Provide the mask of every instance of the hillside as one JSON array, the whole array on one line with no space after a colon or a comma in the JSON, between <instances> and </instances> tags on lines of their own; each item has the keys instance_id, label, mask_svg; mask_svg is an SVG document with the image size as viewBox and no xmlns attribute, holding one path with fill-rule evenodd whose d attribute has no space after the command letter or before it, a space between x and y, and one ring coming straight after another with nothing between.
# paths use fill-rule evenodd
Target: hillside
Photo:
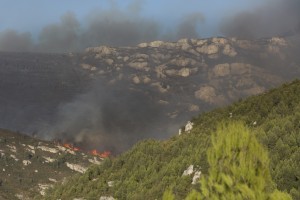
<instances>
[{"instance_id":1,"label":"hillside","mask_svg":"<svg viewBox=\"0 0 300 200\"><path fill-rule=\"evenodd\" d=\"M10 200L19 199L24 200L29 199L33 199L34 196L44 195L46 189L52 186L54 183L63 181L65 178L85 171L90 164L100 164L103 159L86 152L83 152L75 148L68 144L60 144L56 142L50 142L44 141L14 132L4 130L0 130L0 199Z\"/></svg>"},{"instance_id":2,"label":"hillside","mask_svg":"<svg viewBox=\"0 0 300 200\"><path fill-rule=\"evenodd\" d=\"M128 47L114 47L104 46L87 48L85 52L65 54L0 53L0 110L2 114L0 118L0 127L21 132L37 134L40 138L49 139L57 138L74 142L83 148L90 146L103 150L107 149L117 153L123 152L139 140L147 138L166 138L173 134L178 128L178 124L182 124L198 113L210 110L217 107L227 105L241 98L262 93L266 90L277 86L300 76L299 57L295 48L295 42L289 38L269 38L257 40L244 40L233 38L220 38L184 39L174 42L155 41Z\"/></svg>"},{"instance_id":3,"label":"hillside","mask_svg":"<svg viewBox=\"0 0 300 200\"><path fill-rule=\"evenodd\" d=\"M248 126L258 139L269 152L271 175L277 186L282 191L286 191L296 200L300 199L300 156L300 137L299 133L300 125L300 81L296 80L289 84L285 84L277 89L273 89L266 93L239 101L229 106L201 114L192 120L193 126L192 130L183 132L181 135L175 136L166 141L146 140L138 143L133 148L114 159L106 159L102 165L91 167L85 174L72 177L66 183L57 185L53 190L49 191L45 199L71 199L75 198L92 199L98 199L102 196L113 197L117 199L160 199L164 191L171 187L177 199L183 199L193 189L199 189L197 179L208 173L208 165L206 155L206 151L210 144L210 140L211 133L215 131L218 123L222 121L242 121Z\"/></svg>"}]
</instances>

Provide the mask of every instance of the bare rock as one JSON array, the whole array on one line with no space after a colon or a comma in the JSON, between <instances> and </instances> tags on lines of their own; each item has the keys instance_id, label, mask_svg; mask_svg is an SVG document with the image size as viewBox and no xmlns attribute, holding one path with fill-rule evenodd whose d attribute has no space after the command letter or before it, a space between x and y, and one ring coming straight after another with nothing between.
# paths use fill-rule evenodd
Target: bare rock
<instances>
[{"instance_id":1,"label":"bare rock","mask_svg":"<svg viewBox=\"0 0 300 200\"><path fill-rule=\"evenodd\" d=\"M139 77L135 75L132 79L133 83L138 84L141 82L141 81Z\"/></svg>"},{"instance_id":2,"label":"bare rock","mask_svg":"<svg viewBox=\"0 0 300 200\"><path fill-rule=\"evenodd\" d=\"M154 48L156 48L161 46L165 43L163 41L155 41L151 42L147 45Z\"/></svg>"},{"instance_id":3,"label":"bare rock","mask_svg":"<svg viewBox=\"0 0 300 200\"><path fill-rule=\"evenodd\" d=\"M166 71L164 70L168 67L165 65L160 65L156 67L155 66L155 71L158 79L159 78L165 78L166 76L164 72Z\"/></svg>"},{"instance_id":4,"label":"bare rock","mask_svg":"<svg viewBox=\"0 0 300 200\"><path fill-rule=\"evenodd\" d=\"M148 71L151 69L148 67L148 63L146 62L130 62L128 65L133 68L139 70L143 70Z\"/></svg>"},{"instance_id":5,"label":"bare rock","mask_svg":"<svg viewBox=\"0 0 300 200\"><path fill-rule=\"evenodd\" d=\"M156 88L160 91L159 92L163 93L167 92L170 87L168 86L163 86L160 82L157 82L150 84L155 87L158 87Z\"/></svg>"},{"instance_id":6,"label":"bare rock","mask_svg":"<svg viewBox=\"0 0 300 200\"><path fill-rule=\"evenodd\" d=\"M189 108L188 108L190 112L198 112L200 109L198 105L191 104L190 106L189 104Z\"/></svg>"},{"instance_id":7,"label":"bare rock","mask_svg":"<svg viewBox=\"0 0 300 200\"><path fill-rule=\"evenodd\" d=\"M149 59L149 56L146 54L142 54L138 53L134 55L133 54L132 58L137 59L143 59L144 60Z\"/></svg>"},{"instance_id":8,"label":"bare rock","mask_svg":"<svg viewBox=\"0 0 300 200\"><path fill-rule=\"evenodd\" d=\"M150 83L151 81L151 80L148 76L144 76L143 79L143 83L146 84Z\"/></svg>"},{"instance_id":9,"label":"bare rock","mask_svg":"<svg viewBox=\"0 0 300 200\"><path fill-rule=\"evenodd\" d=\"M195 96L196 98L204 101L209 103L213 102L217 95L216 96L216 92L214 88L210 86L204 86L199 89L199 90L195 92Z\"/></svg>"},{"instance_id":10,"label":"bare rock","mask_svg":"<svg viewBox=\"0 0 300 200\"><path fill-rule=\"evenodd\" d=\"M106 59L105 61L108 65L112 65L114 62L114 60L112 59Z\"/></svg>"},{"instance_id":11,"label":"bare rock","mask_svg":"<svg viewBox=\"0 0 300 200\"><path fill-rule=\"evenodd\" d=\"M253 87L249 89L243 91L243 93L250 96L251 95L255 95L263 93L266 89L264 87L258 86L254 86L256 87Z\"/></svg>"},{"instance_id":12,"label":"bare rock","mask_svg":"<svg viewBox=\"0 0 300 200\"><path fill-rule=\"evenodd\" d=\"M201 171L196 171L194 175L192 180L192 184L194 185L198 183L201 176Z\"/></svg>"},{"instance_id":13,"label":"bare rock","mask_svg":"<svg viewBox=\"0 0 300 200\"><path fill-rule=\"evenodd\" d=\"M184 132L185 130L185 132L190 133L191 130L193 129L194 123L190 121L189 120L185 126Z\"/></svg>"},{"instance_id":14,"label":"bare rock","mask_svg":"<svg viewBox=\"0 0 300 200\"><path fill-rule=\"evenodd\" d=\"M129 59L128 55L127 57L126 55L123 59L124 62L127 62Z\"/></svg>"},{"instance_id":15,"label":"bare rock","mask_svg":"<svg viewBox=\"0 0 300 200\"><path fill-rule=\"evenodd\" d=\"M181 57L173 59L170 61L170 65L171 64L175 65L179 67L184 67L193 66L197 64L197 63L198 62L193 59L184 57Z\"/></svg>"},{"instance_id":16,"label":"bare rock","mask_svg":"<svg viewBox=\"0 0 300 200\"><path fill-rule=\"evenodd\" d=\"M194 170L194 165L190 165L183 173L182 176L187 176L193 174Z\"/></svg>"},{"instance_id":17,"label":"bare rock","mask_svg":"<svg viewBox=\"0 0 300 200\"><path fill-rule=\"evenodd\" d=\"M236 43L238 46L239 47L243 49L250 50L259 50L260 48L260 46L248 40L237 40Z\"/></svg>"},{"instance_id":18,"label":"bare rock","mask_svg":"<svg viewBox=\"0 0 300 200\"><path fill-rule=\"evenodd\" d=\"M197 46L201 46L207 43L207 42L206 38L205 40L198 40L196 44Z\"/></svg>"},{"instance_id":19,"label":"bare rock","mask_svg":"<svg viewBox=\"0 0 300 200\"><path fill-rule=\"evenodd\" d=\"M199 46L196 50L200 53L209 55L218 53L219 52L219 48L218 45L214 44L209 44L211 45L204 45L200 47Z\"/></svg>"},{"instance_id":20,"label":"bare rock","mask_svg":"<svg viewBox=\"0 0 300 200\"><path fill-rule=\"evenodd\" d=\"M22 162L24 166L27 166L31 164L31 161L29 160L23 160Z\"/></svg>"},{"instance_id":21,"label":"bare rock","mask_svg":"<svg viewBox=\"0 0 300 200\"><path fill-rule=\"evenodd\" d=\"M88 169L82 166L77 164L73 164L68 162L66 162L67 167L71 169L72 170L82 173L83 173Z\"/></svg>"},{"instance_id":22,"label":"bare rock","mask_svg":"<svg viewBox=\"0 0 300 200\"><path fill-rule=\"evenodd\" d=\"M284 38L276 37L272 37L269 41L272 45L285 46L287 46L287 43L285 39Z\"/></svg>"},{"instance_id":23,"label":"bare rock","mask_svg":"<svg viewBox=\"0 0 300 200\"><path fill-rule=\"evenodd\" d=\"M230 74L230 65L227 63L223 63L225 64L219 64L214 67L212 71L213 71L214 75L217 77L222 77L226 76Z\"/></svg>"},{"instance_id":24,"label":"bare rock","mask_svg":"<svg viewBox=\"0 0 300 200\"><path fill-rule=\"evenodd\" d=\"M166 60L171 58L171 56L172 55L168 54L154 53L156 54L151 54L151 57L156 60L159 61L161 61Z\"/></svg>"},{"instance_id":25,"label":"bare rock","mask_svg":"<svg viewBox=\"0 0 300 200\"><path fill-rule=\"evenodd\" d=\"M231 57L235 57L237 54L237 53L233 47L228 44L226 44L223 50L223 54Z\"/></svg>"},{"instance_id":26,"label":"bare rock","mask_svg":"<svg viewBox=\"0 0 300 200\"><path fill-rule=\"evenodd\" d=\"M99 200L114 200L116 199L111 196L101 196Z\"/></svg>"},{"instance_id":27,"label":"bare rock","mask_svg":"<svg viewBox=\"0 0 300 200\"><path fill-rule=\"evenodd\" d=\"M231 71L231 73L235 75L239 75L247 73L250 73L252 66L252 65L244 63L233 63L230 65Z\"/></svg>"},{"instance_id":28,"label":"bare rock","mask_svg":"<svg viewBox=\"0 0 300 200\"><path fill-rule=\"evenodd\" d=\"M212 42L217 45L219 46L223 46L227 44L228 42L229 41L225 38L212 38Z\"/></svg>"},{"instance_id":29,"label":"bare rock","mask_svg":"<svg viewBox=\"0 0 300 200\"><path fill-rule=\"evenodd\" d=\"M178 72L177 70L173 69L168 69L170 70L165 70L165 74L169 76L177 76Z\"/></svg>"},{"instance_id":30,"label":"bare rock","mask_svg":"<svg viewBox=\"0 0 300 200\"><path fill-rule=\"evenodd\" d=\"M179 76L186 77L190 76L191 72L192 71L188 68L183 68L179 70L178 73Z\"/></svg>"},{"instance_id":31,"label":"bare rock","mask_svg":"<svg viewBox=\"0 0 300 200\"><path fill-rule=\"evenodd\" d=\"M90 53L97 53L97 56L101 57L104 56L109 55L115 53L116 50L113 48L105 46L101 46L97 47L91 47L86 49L85 52Z\"/></svg>"},{"instance_id":32,"label":"bare rock","mask_svg":"<svg viewBox=\"0 0 300 200\"><path fill-rule=\"evenodd\" d=\"M145 48L149 46L148 45L147 43L141 43L137 45L137 46L141 48Z\"/></svg>"}]
</instances>

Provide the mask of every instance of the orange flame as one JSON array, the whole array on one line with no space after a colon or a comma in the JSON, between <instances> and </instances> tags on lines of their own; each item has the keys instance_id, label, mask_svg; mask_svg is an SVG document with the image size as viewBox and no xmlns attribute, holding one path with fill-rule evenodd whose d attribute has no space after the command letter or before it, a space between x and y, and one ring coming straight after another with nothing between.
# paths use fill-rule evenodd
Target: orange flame
<instances>
[{"instance_id":1,"label":"orange flame","mask_svg":"<svg viewBox=\"0 0 300 200\"><path fill-rule=\"evenodd\" d=\"M95 156L98 156L102 158L106 158L110 156L111 154L111 152L107 151L106 151L102 153L98 152L95 148L94 150L90 151L91 154Z\"/></svg>"},{"instance_id":2,"label":"orange flame","mask_svg":"<svg viewBox=\"0 0 300 200\"><path fill-rule=\"evenodd\" d=\"M71 144L66 143L62 145L64 146L64 147L74 151L78 151L81 150L77 147L75 147Z\"/></svg>"}]
</instances>

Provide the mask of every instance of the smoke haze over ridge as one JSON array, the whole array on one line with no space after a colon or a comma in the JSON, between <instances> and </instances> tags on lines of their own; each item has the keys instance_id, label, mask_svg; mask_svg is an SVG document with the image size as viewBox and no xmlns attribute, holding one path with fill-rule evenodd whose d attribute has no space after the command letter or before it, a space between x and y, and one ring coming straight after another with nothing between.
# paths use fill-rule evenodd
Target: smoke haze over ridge
<instances>
[{"instance_id":1,"label":"smoke haze over ridge","mask_svg":"<svg viewBox=\"0 0 300 200\"><path fill-rule=\"evenodd\" d=\"M211 36L221 35L226 36L246 38L255 38L268 37L276 35L283 35L287 32L298 30L300 26L299 17L300 4L298 0L265 0L254 8L233 12L233 14L227 14L219 15L215 13L217 20L214 25L209 24L208 14L203 11L207 8L199 8L198 12L194 10L183 14L178 14L174 13L173 19L161 18L153 18L143 15L143 9L148 5L145 0L133 0L124 8L120 6L118 1L109 0L109 8L96 8L90 12L84 19L79 19L75 13L71 11L67 12L60 17L60 21L45 25L38 34L34 36L29 32L16 30L9 28L0 30L0 51L9 51L58 52L81 51L86 47L103 45L116 46L122 46L135 45L142 42L147 42L155 40L167 40L171 41L186 37L200 38L204 30L210 26L219 26L218 30L211 34ZM183 4L174 2L175 5L184 7L188 4L193 5L193 1ZM165 19L168 21L169 27L166 27ZM179 12L181 8L177 8Z\"/></svg>"},{"instance_id":2,"label":"smoke haze over ridge","mask_svg":"<svg viewBox=\"0 0 300 200\"><path fill-rule=\"evenodd\" d=\"M109 9L96 9L92 11L82 20L73 12L67 12L61 17L59 22L48 24L42 28L36 39L30 33L9 29L0 32L0 51L9 51L57 52L80 51L87 47L100 45L119 46L135 45L142 42L157 40L175 40L186 37L191 38L201 38L201 30L208 25L208 16L200 10L196 12L194 11L176 18L175 22L169 30L158 20L141 14L145 1L134 0L125 10L120 8L117 1L111 0ZM70 101L58 107L57 120L46 130L37 130L46 137L60 138L81 144L83 146L98 145L93 148L99 147L117 152L123 151L140 139L157 137L164 138L167 131L158 129L163 122L160 117L164 111L160 106L151 104L151 97L137 93L127 94L122 85L116 86L117 90L109 91L104 84L96 80L92 87L82 94L80 94ZM251 10L242 11L235 14L227 14L218 26L220 30L214 35L252 39L282 35L289 35L298 34L300 27L300 3L296 0L265 0L263 5ZM178 129L179 124L174 123L174 127L165 127L173 131ZM299 43L295 43L297 49L299 49ZM276 61L268 60L268 64Z\"/></svg>"}]
</instances>

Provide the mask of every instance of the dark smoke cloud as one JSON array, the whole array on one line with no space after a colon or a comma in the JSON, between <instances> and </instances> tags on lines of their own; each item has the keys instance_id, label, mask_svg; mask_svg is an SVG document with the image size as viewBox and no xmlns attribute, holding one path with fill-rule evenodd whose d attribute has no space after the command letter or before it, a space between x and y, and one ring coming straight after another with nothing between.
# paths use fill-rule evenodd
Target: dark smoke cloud
<instances>
[{"instance_id":1,"label":"dark smoke cloud","mask_svg":"<svg viewBox=\"0 0 300 200\"><path fill-rule=\"evenodd\" d=\"M93 46L96 44L102 44L114 46L120 46L131 45L139 43L145 41L150 41L158 38L159 34L159 26L157 22L147 19L143 19L131 14L125 13L119 10L109 10L111 11L93 12L89 17L88 24L87 28L82 35L82 42L87 44L85 46Z\"/></svg>"},{"instance_id":2,"label":"dark smoke cloud","mask_svg":"<svg viewBox=\"0 0 300 200\"><path fill-rule=\"evenodd\" d=\"M69 12L67 13L61 17L61 20L59 24L52 24L45 27L43 29L40 34L39 39L39 43L37 47L37 49L41 51L60 52L61 50L66 51L77 50L79 49L79 45L78 41L80 37L79 34L80 29L80 25L76 18L76 17L73 13Z\"/></svg>"},{"instance_id":3,"label":"dark smoke cloud","mask_svg":"<svg viewBox=\"0 0 300 200\"><path fill-rule=\"evenodd\" d=\"M255 10L251 11L242 12L237 15L230 17L225 20L221 26L221 30L226 36L230 36L244 38L252 39L257 38L277 36L288 36L295 33L299 32L300 26L300 0L268 0L264 5Z\"/></svg>"},{"instance_id":4,"label":"dark smoke cloud","mask_svg":"<svg viewBox=\"0 0 300 200\"><path fill-rule=\"evenodd\" d=\"M6 30L2 32L0 32L0 51L13 51L18 52L31 51L33 47L33 45L30 33L18 33L17 31L13 30Z\"/></svg>"},{"instance_id":5,"label":"dark smoke cloud","mask_svg":"<svg viewBox=\"0 0 300 200\"><path fill-rule=\"evenodd\" d=\"M205 22L205 18L203 14L201 13L192 13L184 18L184 20L179 24L177 34L177 38L185 38L183 37L191 38L196 38L200 37L200 36L197 30L197 26L200 24Z\"/></svg>"},{"instance_id":6,"label":"dark smoke cloud","mask_svg":"<svg viewBox=\"0 0 300 200\"><path fill-rule=\"evenodd\" d=\"M99 80L94 83L93 88L84 94L80 95L71 102L63 105L59 108L59 112L56 121L50 130L43 131L48 137L51 136L55 138L74 143L79 146L90 149L95 148L101 150L109 150L115 153L119 153L127 149L138 141L144 138L157 137L165 130L160 129L163 122L162 118L164 111L163 107L152 102L155 102L150 95L144 92L130 91L121 84L117 85L112 88L104 84Z\"/></svg>"},{"instance_id":7,"label":"dark smoke cloud","mask_svg":"<svg viewBox=\"0 0 300 200\"><path fill-rule=\"evenodd\" d=\"M110 8L107 10L100 9L92 11L83 22L79 22L75 15L70 12L63 15L58 23L48 25L43 28L36 42L33 41L30 34L26 33L19 33L15 31L5 31L0 34L0 50L5 51L25 51L48 52L60 52L81 51L86 47L103 45L118 46L122 46L135 45L139 43L151 41L159 39L176 40L185 37L199 37L197 30L197 25L204 22L204 16L200 13L191 14L187 16L183 16L181 22L178 27L171 31L176 34L165 34L162 25L157 21L142 17L141 12L144 4L144 0L133 0L129 5L127 10L121 10L116 1L110 0Z\"/></svg>"}]
</instances>

